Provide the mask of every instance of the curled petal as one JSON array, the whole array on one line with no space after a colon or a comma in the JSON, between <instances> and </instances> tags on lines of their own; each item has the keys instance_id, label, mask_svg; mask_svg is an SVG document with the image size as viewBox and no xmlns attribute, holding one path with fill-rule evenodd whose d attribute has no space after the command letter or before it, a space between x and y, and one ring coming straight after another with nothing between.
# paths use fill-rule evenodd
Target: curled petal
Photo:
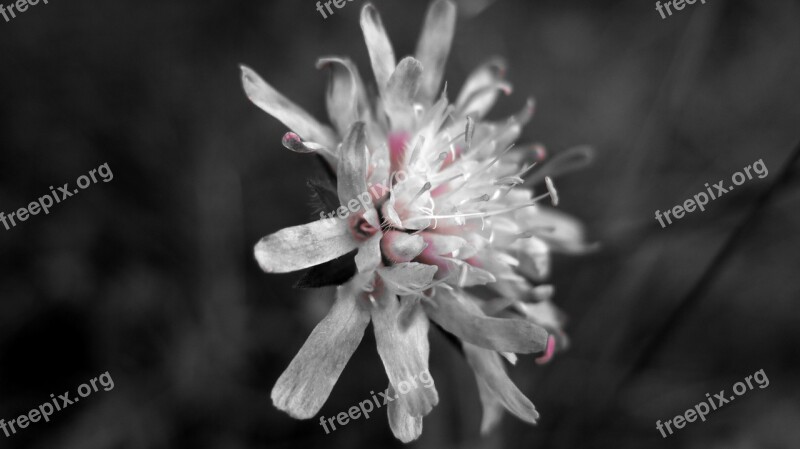
<instances>
[{"instance_id":1,"label":"curled petal","mask_svg":"<svg viewBox=\"0 0 800 449\"><path fill-rule=\"evenodd\" d=\"M248 98L260 108L280 121L290 129L304 138L321 144L329 148L335 148L336 140L334 133L330 128L321 124L305 111L279 93L271 86L259 77L257 73L248 67L241 65L243 87Z\"/></svg>"},{"instance_id":2,"label":"curled petal","mask_svg":"<svg viewBox=\"0 0 800 449\"><path fill-rule=\"evenodd\" d=\"M303 225L286 228L261 239L254 248L255 257L263 271L274 273L284 273L298 270L321 264L341 256L356 248L357 243L351 235L346 220L321 220Z\"/></svg>"},{"instance_id":3,"label":"curled petal","mask_svg":"<svg viewBox=\"0 0 800 449\"><path fill-rule=\"evenodd\" d=\"M327 93L326 102L329 117L341 135L345 135L350 125L354 122L363 119L362 114L368 113L369 109L365 89L357 68L349 58L328 57L320 59L317 63L317 68L330 68L330 81Z\"/></svg>"},{"instance_id":4,"label":"curled petal","mask_svg":"<svg viewBox=\"0 0 800 449\"><path fill-rule=\"evenodd\" d=\"M496 101L500 91L509 92L511 88L510 84L503 80L506 69L506 63L498 57L482 65L469 76L456 101L456 108L465 115L470 115L477 119L479 119L486 115Z\"/></svg>"},{"instance_id":5,"label":"curled petal","mask_svg":"<svg viewBox=\"0 0 800 449\"><path fill-rule=\"evenodd\" d=\"M315 328L301 349L278 380L271 393L272 401L277 408L298 419L308 419L317 414L329 395L345 366L360 342L370 319L369 314L357 301L350 286L340 286L337 290L337 298L329 313Z\"/></svg>"},{"instance_id":6,"label":"curled petal","mask_svg":"<svg viewBox=\"0 0 800 449\"><path fill-rule=\"evenodd\" d=\"M298 153L312 153L321 152L330 155L330 150L314 142L303 141L300 136L293 132L287 132L282 139L282 143L285 148Z\"/></svg>"},{"instance_id":7,"label":"curled petal","mask_svg":"<svg viewBox=\"0 0 800 449\"><path fill-rule=\"evenodd\" d=\"M535 362L540 365L548 363L552 358L554 354L556 345L555 343L555 339L551 334L548 338L548 341L545 352L543 355L535 359Z\"/></svg>"}]
</instances>

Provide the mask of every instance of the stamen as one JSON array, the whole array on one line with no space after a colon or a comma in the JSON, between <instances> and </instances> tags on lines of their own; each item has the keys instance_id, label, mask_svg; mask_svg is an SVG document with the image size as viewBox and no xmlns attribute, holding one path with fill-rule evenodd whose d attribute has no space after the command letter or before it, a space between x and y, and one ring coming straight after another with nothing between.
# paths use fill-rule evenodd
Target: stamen
<instances>
[{"instance_id":1,"label":"stamen","mask_svg":"<svg viewBox=\"0 0 800 449\"><path fill-rule=\"evenodd\" d=\"M502 152L498 155L490 162L472 173L464 174L465 180L461 185L450 191L445 194L444 198L448 197L457 192L463 188L470 183L471 179L474 179L476 175L480 174L489 169L493 165L499 161L502 156L503 156L514 147L513 143Z\"/></svg>"},{"instance_id":2,"label":"stamen","mask_svg":"<svg viewBox=\"0 0 800 449\"><path fill-rule=\"evenodd\" d=\"M508 176L502 178L496 179L493 183L494 185L498 185L512 187L525 183L523 179L517 176Z\"/></svg>"},{"instance_id":3,"label":"stamen","mask_svg":"<svg viewBox=\"0 0 800 449\"><path fill-rule=\"evenodd\" d=\"M522 178L526 174L532 169L537 166L538 162L534 162L534 163L522 169L516 176Z\"/></svg>"},{"instance_id":4,"label":"stamen","mask_svg":"<svg viewBox=\"0 0 800 449\"><path fill-rule=\"evenodd\" d=\"M459 205L470 203L485 202L490 200L490 195L488 194L484 194L480 196L470 199L466 199L459 203Z\"/></svg>"},{"instance_id":5,"label":"stamen","mask_svg":"<svg viewBox=\"0 0 800 449\"><path fill-rule=\"evenodd\" d=\"M525 105L521 111L507 119L504 124L499 124L493 128L483 137L478 146L482 146L508 135L509 133L514 134L518 133L522 126L529 121L533 114L535 106L535 102L532 98L528 98Z\"/></svg>"},{"instance_id":6,"label":"stamen","mask_svg":"<svg viewBox=\"0 0 800 449\"><path fill-rule=\"evenodd\" d=\"M464 173L460 173L456 175L446 179L440 182L438 182L436 187L443 185L455 180L460 177L465 176L465 174Z\"/></svg>"},{"instance_id":7,"label":"stamen","mask_svg":"<svg viewBox=\"0 0 800 449\"><path fill-rule=\"evenodd\" d=\"M450 152L453 152L453 157L455 157L455 153L451 145L450 151L446 151L439 153L438 157L432 162L434 171L435 172L440 171L442 167Z\"/></svg>"},{"instance_id":8,"label":"stamen","mask_svg":"<svg viewBox=\"0 0 800 449\"><path fill-rule=\"evenodd\" d=\"M461 267L458 283L458 287L463 287L466 282L466 278L468 273L468 268L466 264L462 264Z\"/></svg>"},{"instance_id":9,"label":"stamen","mask_svg":"<svg viewBox=\"0 0 800 449\"><path fill-rule=\"evenodd\" d=\"M531 202L503 209L491 211L477 212L459 214L443 215L437 215L421 217L413 217L404 221L407 222L423 219L431 220L448 219L473 218L484 218L515 211L527 207L535 206L541 200L550 196L549 193L534 198Z\"/></svg>"},{"instance_id":10,"label":"stamen","mask_svg":"<svg viewBox=\"0 0 800 449\"><path fill-rule=\"evenodd\" d=\"M408 163L408 167L414 167L418 155L421 148L424 144L425 140L425 137L420 135L417 140L417 142L409 158Z\"/></svg>"},{"instance_id":11,"label":"stamen","mask_svg":"<svg viewBox=\"0 0 800 449\"><path fill-rule=\"evenodd\" d=\"M468 152L471 148L472 141L474 136L475 127L474 125L474 121L471 116L467 116L467 121L466 125L465 134L466 149Z\"/></svg>"},{"instance_id":12,"label":"stamen","mask_svg":"<svg viewBox=\"0 0 800 449\"><path fill-rule=\"evenodd\" d=\"M431 184L430 182L426 182L418 192L412 199L408 204L412 204L427 191L431 189Z\"/></svg>"},{"instance_id":13,"label":"stamen","mask_svg":"<svg viewBox=\"0 0 800 449\"><path fill-rule=\"evenodd\" d=\"M557 206L559 202L559 197L552 180L549 176L545 176L545 183L549 193L551 200L553 206Z\"/></svg>"},{"instance_id":14,"label":"stamen","mask_svg":"<svg viewBox=\"0 0 800 449\"><path fill-rule=\"evenodd\" d=\"M479 169L470 175L470 177L474 177L474 175L479 174L488 169L496 163L516 145L512 143L504 150L493 159L493 160L483 167Z\"/></svg>"},{"instance_id":15,"label":"stamen","mask_svg":"<svg viewBox=\"0 0 800 449\"><path fill-rule=\"evenodd\" d=\"M466 133L462 132L451 139L444 145L443 146L450 148L452 148L452 145L457 141L463 137L465 137ZM453 151L452 149L449 151Z\"/></svg>"},{"instance_id":16,"label":"stamen","mask_svg":"<svg viewBox=\"0 0 800 449\"><path fill-rule=\"evenodd\" d=\"M536 235L534 231L541 233L550 233L555 232L555 226L535 226L526 231L522 232L515 235L515 239L522 239L534 237Z\"/></svg>"},{"instance_id":17,"label":"stamen","mask_svg":"<svg viewBox=\"0 0 800 449\"><path fill-rule=\"evenodd\" d=\"M552 157L548 163L543 166L541 170L534 175L528 178L526 181L533 184L541 182L545 176L555 177L581 169L589 165L594 160L594 152L593 148L586 146L580 146L578 147L573 147Z\"/></svg>"}]
</instances>

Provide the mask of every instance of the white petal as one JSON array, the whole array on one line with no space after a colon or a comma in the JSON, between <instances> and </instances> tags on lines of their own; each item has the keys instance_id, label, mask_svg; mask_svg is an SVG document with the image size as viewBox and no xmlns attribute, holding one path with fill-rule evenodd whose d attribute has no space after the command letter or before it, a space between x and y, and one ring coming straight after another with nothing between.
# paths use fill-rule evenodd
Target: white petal
<instances>
[{"instance_id":1,"label":"white petal","mask_svg":"<svg viewBox=\"0 0 800 449\"><path fill-rule=\"evenodd\" d=\"M318 324L293 360L278 380L271 393L271 397L275 406L296 418L307 419L316 415L326 400L349 359L359 344L369 321L369 313L359 304L350 286L340 286L337 290L337 299L327 316Z\"/></svg>"},{"instance_id":2,"label":"white petal","mask_svg":"<svg viewBox=\"0 0 800 449\"><path fill-rule=\"evenodd\" d=\"M380 242L383 234L379 231L365 242L360 245L358 252L355 257L356 266L359 273L365 273L375 270L380 265L381 259Z\"/></svg>"},{"instance_id":3,"label":"white petal","mask_svg":"<svg viewBox=\"0 0 800 449\"><path fill-rule=\"evenodd\" d=\"M460 237L453 235L441 234L433 232L423 232L421 235L428 246L436 255L447 255L452 253L467 245L467 241Z\"/></svg>"},{"instance_id":4,"label":"white petal","mask_svg":"<svg viewBox=\"0 0 800 449\"><path fill-rule=\"evenodd\" d=\"M552 329L561 329L564 321L562 313L549 301L544 301L537 303L523 303L521 306L527 316L539 325Z\"/></svg>"},{"instance_id":5,"label":"white petal","mask_svg":"<svg viewBox=\"0 0 800 449\"><path fill-rule=\"evenodd\" d=\"M468 287L495 283L497 280L493 273L484 269L472 265L468 263L461 263L453 276L457 275L457 279L455 281L459 287Z\"/></svg>"},{"instance_id":6,"label":"white petal","mask_svg":"<svg viewBox=\"0 0 800 449\"><path fill-rule=\"evenodd\" d=\"M428 316L449 332L461 339L479 346L499 351L519 353L531 353L540 352L545 349L548 335L545 329L524 319L487 317L472 300L440 289L430 303L426 301L422 303Z\"/></svg>"},{"instance_id":7,"label":"white petal","mask_svg":"<svg viewBox=\"0 0 800 449\"><path fill-rule=\"evenodd\" d=\"M317 64L318 68L328 67L330 71L330 80L326 98L326 102L329 118L341 135L345 135L350 125L356 121L367 119L361 114L367 114L369 107L367 101L365 89L357 68L350 59L346 58L329 57L320 59Z\"/></svg>"},{"instance_id":8,"label":"white petal","mask_svg":"<svg viewBox=\"0 0 800 449\"><path fill-rule=\"evenodd\" d=\"M503 407L501 403L483 379L476 374L476 379L478 387L479 395L482 406L481 434L486 435L492 431L500 422L503 415Z\"/></svg>"},{"instance_id":9,"label":"white petal","mask_svg":"<svg viewBox=\"0 0 800 449\"><path fill-rule=\"evenodd\" d=\"M517 269L531 279L538 282L547 278L550 273L550 264L551 260L549 248L545 242L535 237L529 237L531 238L521 239L514 245L520 249L515 253L520 263Z\"/></svg>"},{"instance_id":10,"label":"white petal","mask_svg":"<svg viewBox=\"0 0 800 449\"><path fill-rule=\"evenodd\" d=\"M507 410L522 420L535 425L539 415L531 401L517 388L507 375L498 354L494 351L482 348L463 342L464 352L468 362L474 371L479 383L483 381L488 393L493 395ZM485 415L484 425L489 426L494 419L493 417L488 417L489 424Z\"/></svg>"},{"instance_id":11,"label":"white petal","mask_svg":"<svg viewBox=\"0 0 800 449\"><path fill-rule=\"evenodd\" d=\"M581 253L591 250L593 246L585 244L585 234L583 225L576 219L560 211L544 207L537 207L518 211L517 213L521 223L525 223L525 228L547 243L555 251L569 253Z\"/></svg>"},{"instance_id":12,"label":"white petal","mask_svg":"<svg viewBox=\"0 0 800 449\"><path fill-rule=\"evenodd\" d=\"M423 104L428 104L436 97L442 81L445 64L449 54L455 30L456 20L456 7L454 3L448 0L437 0L430 5L427 14L416 52L417 57L425 69L423 73L419 97Z\"/></svg>"},{"instance_id":13,"label":"white petal","mask_svg":"<svg viewBox=\"0 0 800 449\"><path fill-rule=\"evenodd\" d=\"M419 417L427 415L438 402L438 394L433 383L424 386L419 376L424 373L429 374L428 368L429 346L428 336L429 322L418 303L404 300L402 306L395 295L386 289L371 311L378 351L392 385L399 395L396 401L405 406L410 416ZM404 314L403 307L412 307L416 309L407 328L402 329L400 325L400 316Z\"/></svg>"},{"instance_id":14,"label":"white petal","mask_svg":"<svg viewBox=\"0 0 800 449\"><path fill-rule=\"evenodd\" d=\"M415 417L410 415L404 402L396 401L389 402L387 413L390 427L395 437L405 444L415 440L421 435L423 427L423 418L420 416ZM396 394L390 383L389 390L389 396L392 397Z\"/></svg>"},{"instance_id":15,"label":"white petal","mask_svg":"<svg viewBox=\"0 0 800 449\"><path fill-rule=\"evenodd\" d=\"M517 364L518 358L516 354L508 352L501 352L500 355L504 357L510 364L515 365Z\"/></svg>"},{"instance_id":16,"label":"white petal","mask_svg":"<svg viewBox=\"0 0 800 449\"><path fill-rule=\"evenodd\" d=\"M408 262L416 257L426 248L427 244L420 235L413 235L395 230L391 230L385 234L381 242L382 253L394 263Z\"/></svg>"},{"instance_id":17,"label":"white petal","mask_svg":"<svg viewBox=\"0 0 800 449\"><path fill-rule=\"evenodd\" d=\"M385 103L384 107L394 130L408 130L413 126L415 116L414 107L414 99L419 89L423 71L422 63L411 57L407 57L400 62L388 82L384 96Z\"/></svg>"},{"instance_id":18,"label":"white petal","mask_svg":"<svg viewBox=\"0 0 800 449\"><path fill-rule=\"evenodd\" d=\"M360 21L376 80L381 96L383 96L385 89L390 77L395 70L396 62L394 51L383 25L379 14L373 5L369 3L362 8Z\"/></svg>"},{"instance_id":19,"label":"white petal","mask_svg":"<svg viewBox=\"0 0 800 449\"><path fill-rule=\"evenodd\" d=\"M368 194L366 177L367 169L367 152L365 136L365 127L363 122L356 122L351 127L345 139L342 144L337 169L337 191L341 206L347 205L351 200L358 199L360 195Z\"/></svg>"},{"instance_id":20,"label":"white petal","mask_svg":"<svg viewBox=\"0 0 800 449\"><path fill-rule=\"evenodd\" d=\"M379 269L378 272L381 277L393 291L403 294L407 294L413 291L418 291L423 289L430 285L436 272L438 267L415 262L409 262L407 263L401 263Z\"/></svg>"},{"instance_id":21,"label":"white petal","mask_svg":"<svg viewBox=\"0 0 800 449\"><path fill-rule=\"evenodd\" d=\"M256 259L264 272L281 273L290 272L317 265L339 257L355 249L357 244L350 233L347 221L336 219L326 219L302 225L286 228L263 238L257 243L254 250Z\"/></svg>"},{"instance_id":22,"label":"white petal","mask_svg":"<svg viewBox=\"0 0 800 449\"><path fill-rule=\"evenodd\" d=\"M254 71L248 67L241 65L243 87L248 98L260 108L277 119L305 140L317 142L329 148L335 148L337 141L333 132L330 128L321 124L310 115L278 92L267 83Z\"/></svg>"},{"instance_id":23,"label":"white petal","mask_svg":"<svg viewBox=\"0 0 800 449\"><path fill-rule=\"evenodd\" d=\"M385 219L396 229L423 229L429 225L431 221L428 217L431 213L434 203L429 190L429 186L422 177L414 176L398 182L393 186L389 199L384 203L383 210Z\"/></svg>"},{"instance_id":24,"label":"white petal","mask_svg":"<svg viewBox=\"0 0 800 449\"><path fill-rule=\"evenodd\" d=\"M390 192L388 200L383 204L382 211L386 221L392 228L399 229L404 229L403 226L402 220L399 215L396 208L397 196L392 192Z\"/></svg>"}]
</instances>

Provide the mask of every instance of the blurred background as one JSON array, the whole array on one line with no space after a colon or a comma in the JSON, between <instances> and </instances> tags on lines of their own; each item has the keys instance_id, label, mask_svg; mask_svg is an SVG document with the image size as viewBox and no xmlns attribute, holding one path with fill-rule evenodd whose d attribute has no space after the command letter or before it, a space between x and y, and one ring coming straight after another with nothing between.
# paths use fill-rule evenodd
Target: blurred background
<instances>
[{"instance_id":1,"label":"blurred background","mask_svg":"<svg viewBox=\"0 0 800 449\"><path fill-rule=\"evenodd\" d=\"M248 102L241 88L237 64L246 63L287 96L323 120L326 75L313 69L319 55L351 55L367 81L373 81L357 18L364 1L354 0L324 20L311 1L112 1L62 0L33 6L9 22L0 21L0 210L7 214L106 162L114 173L113 182L97 184L8 231L0 226L0 417L8 421L108 370L116 385L8 437L0 433L0 447L48 449L402 447L392 436L383 409L326 435L316 419L298 422L273 407L268 395L274 383L332 302L332 291L292 289L302 274L268 275L260 272L251 251L259 237L312 219L306 180L323 174L315 159L286 151L279 142L286 128ZM491 436L479 436L481 410L473 374L456 349L432 328L431 367L441 402L425 420L423 436L409 448L796 448L800 442L800 280L800 163L794 159L800 138L800 1L735 0L698 2L662 20L653 1L594 1L464 0L446 75L452 99L471 69L495 54L507 58L515 94L502 99L489 118L502 118L519 109L528 94L537 98L537 113L520 141L545 143L551 155L578 144L594 145L598 157L589 168L557 179L563 210L583 220L600 250L584 257L555 257L556 302L568 314L572 348L544 367L525 356L509 374L542 414L538 426L528 426L509 415ZM320 414L331 417L386 387L386 379L370 329ZM771 382L665 439L654 427L762 368ZM749 182L663 230L654 219L655 209L666 210L762 158L770 175ZM399 56L413 53L428 1L375 0Z\"/></svg>"}]
</instances>

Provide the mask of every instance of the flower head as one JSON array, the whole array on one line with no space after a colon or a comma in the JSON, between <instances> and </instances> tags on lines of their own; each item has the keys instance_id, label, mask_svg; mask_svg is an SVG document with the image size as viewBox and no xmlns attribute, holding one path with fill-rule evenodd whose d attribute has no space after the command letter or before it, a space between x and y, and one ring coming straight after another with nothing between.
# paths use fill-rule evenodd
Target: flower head
<instances>
[{"instance_id":1,"label":"flower head","mask_svg":"<svg viewBox=\"0 0 800 449\"><path fill-rule=\"evenodd\" d=\"M362 337L368 322L373 322L379 352L392 390L398 390L400 383L428 370L430 319L457 338L476 376L484 409L483 432L497 423L502 407L531 424L539 417L534 406L507 377L501 355L514 364L517 354L540 353L542 364L567 345L560 314L551 303L552 287L542 283L549 275L551 250L577 252L585 249L582 227L576 221L541 204L547 199L555 206L559 199L551 177L587 158L586 150L578 149L539 168L546 155L541 145L513 146L534 111L534 102L529 99L518 114L498 123L483 119L501 93L510 94L503 61L491 60L471 74L453 104L442 87L443 71L455 30L456 10L451 0L436 0L430 6L415 57L407 57L398 62L376 9L368 3L362 10L361 23L379 95L369 96L357 69L347 58L329 57L320 59L317 66L331 71L326 103L333 128L322 124L278 93L249 68L242 67L243 85L250 100L290 128L282 143L294 152L319 154L336 173L336 191L328 195L332 213L318 221L281 230L262 239L255 247L255 257L265 272L288 272L321 265L355 251L355 271L338 287L333 308L313 332L272 390L274 405L297 418L311 418L319 410ZM388 417L395 436L409 442L421 434L423 418L439 402L434 384L429 388L416 388L389 404ZM541 195L535 196L530 186L545 183Z\"/></svg>"}]
</instances>

